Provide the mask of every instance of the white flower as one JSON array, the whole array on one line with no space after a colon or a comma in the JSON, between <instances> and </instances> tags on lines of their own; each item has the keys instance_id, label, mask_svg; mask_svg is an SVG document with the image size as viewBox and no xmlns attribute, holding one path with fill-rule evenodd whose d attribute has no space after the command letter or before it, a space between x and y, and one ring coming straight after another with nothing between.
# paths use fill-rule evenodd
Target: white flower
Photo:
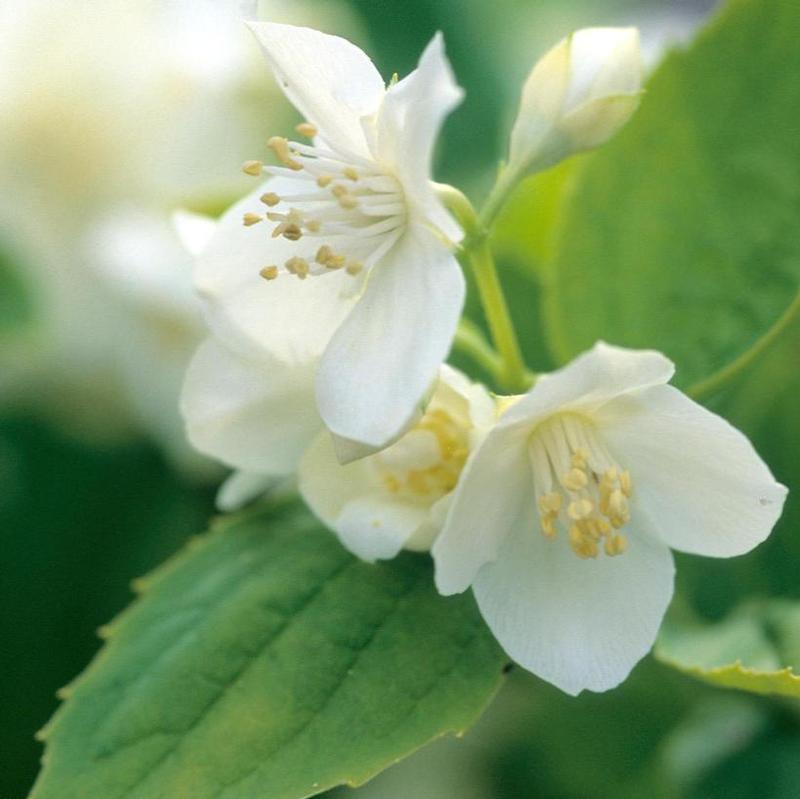
<instances>
[{"instance_id":1,"label":"white flower","mask_svg":"<svg viewBox=\"0 0 800 799\"><path fill-rule=\"evenodd\" d=\"M220 279L232 291L237 293L236 277L245 284L238 306L237 325L203 305L213 334L199 347L186 373L180 406L190 442L200 451L239 471L222 489L217 502L226 511L252 498L273 480L295 474L301 454L323 427L314 399L314 373L330 337L352 306L353 300L348 291L350 278L342 270L307 285L297 280L248 283L250 272L257 274L262 262L263 240L239 224L243 213L264 191L281 190L286 181L275 177L230 208L222 217L196 262L196 280L213 292L211 280ZM205 274L209 264L216 264L228 257L241 270L231 274ZM280 239L273 243L273 250L290 258L292 242ZM241 335L241 324L251 335Z\"/></svg>"},{"instance_id":2,"label":"white flower","mask_svg":"<svg viewBox=\"0 0 800 799\"><path fill-rule=\"evenodd\" d=\"M282 181L241 209L248 227L265 218L273 223L271 234L261 225L249 229L257 262L221 250L205 258L197 282L218 325L256 347L264 343L263 320L284 311L296 319L296 326L315 325L313 292L341 292L342 276L350 284L347 291L356 298L348 315L335 326L316 373L317 406L328 428L338 436L381 448L411 421L450 347L464 300L464 280L451 249L462 233L436 197L429 178L435 137L444 118L462 97L445 58L441 36L435 36L412 74L387 88L368 57L350 42L309 29L278 24L252 23L270 65L286 95L308 121L298 126L299 133L312 139L311 145L273 136L269 144L284 166L264 167L259 161L246 163L245 171L275 175ZM292 304L287 309L279 288L292 282Z\"/></svg>"},{"instance_id":3,"label":"white flower","mask_svg":"<svg viewBox=\"0 0 800 799\"><path fill-rule=\"evenodd\" d=\"M469 454L496 419L495 404L482 386L470 382L465 376L448 366L441 366L439 379L425 413L415 426L385 450L347 465L338 463L330 435L322 433L307 451L300 465L299 484L301 494L318 517L337 533L343 544L361 558L369 561L394 557L403 547L419 550L428 549L443 521L451 494Z\"/></svg>"},{"instance_id":4,"label":"white flower","mask_svg":"<svg viewBox=\"0 0 800 799\"><path fill-rule=\"evenodd\" d=\"M642 75L642 67L638 31L634 28L586 28L571 34L552 49L535 65L524 86L518 115L512 130L507 174L516 181L528 173L544 169L574 153L599 146L616 133L635 111L639 103Z\"/></svg>"},{"instance_id":5,"label":"white flower","mask_svg":"<svg viewBox=\"0 0 800 799\"><path fill-rule=\"evenodd\" d=\"M159 442L177 465L199 477L206 477L216 471L189 446L177 408L177 400L185 371L193 352L204 336L200 304L192 289L192 258L202 248L214 229L214 220L183 211L175 212L172 222L164 215L139 208L120 207L109 212L88 231L85 261L90 268L96 297L113 321L104 334L103 346L108 348L114 376L124 391L130 411L138 423Z\"/></svg>"},{"instance_id":6,"label":"white flower","mask_svg":"<svg viewBox=\"0 0 800 799\"><path fill-rule=\"evenodd\" d=\"M749 551L766 537L780 515L786 493L742 434L668 384L674 365L658 352L625 350L600 343L561 370L541 377L529 393L515 400L466 465L443 530L433 547L437 586L443 595L461 591L472 585L482 614L507 653L523 666L569 693L606 690L618 684L651 646L673 591L673 565L670 548L706 556L729 557Z\"/></svg>"}]
</instances>

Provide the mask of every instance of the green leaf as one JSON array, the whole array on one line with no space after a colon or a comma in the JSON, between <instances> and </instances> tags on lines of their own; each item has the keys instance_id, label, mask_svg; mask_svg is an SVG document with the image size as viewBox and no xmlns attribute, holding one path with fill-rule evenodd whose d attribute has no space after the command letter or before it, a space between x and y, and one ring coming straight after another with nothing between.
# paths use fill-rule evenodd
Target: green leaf
<instances>
[{"instance_id":1,"label":"green leaf","mask_svg":"<svg viewBox=\"0 0 800 799\"><path fill-rule=\"evenodd\" d=\"M664 625L655 649L655 656L664 663L716 686L739 689L758 694L774 694L800 698L800 602L774 600L767 603L746 605L735 611L722 622L712 625L681 625L673 622Z\"/></svg>"},{"instance_id":2,"label":"green leaf","mask_svg":"<svg viewBox=\"0 0 800 799\"><path fill-rule=\"evenodd\" d=\"M33 736L56 708L55 690L77 672L97 651L96 627L128 604L130 576L151 569L174 552L207 520L213 502L209 491L182 482L153 447L139 440L115 444L79 440L74 427L65 431L29 413L0 416L0 546L3 562L0 580L0 675L0 752L5 766L0 770L0 798L25 797L38 772L41 747Z\"/></svg>"},{"instance_id":3,"label":"green leaf","mask_svg":"<svg viewBox=\"0 0 800 799\"><path fill-rule=\"evenodd\" d=\"M0 247L0 337L12 334L32 320L34 313L33 304L28 287L22 278L21 271L17 268L10 250Z\"/></svg>"},{"instance_id":4,"label":"green leaf","mask_svg":"<svg viewBox=\"0 0 800 799\"><path fill-rule=\"evenodd\" d=\"M800 6L795 0L733 0L687 51L671 53L649 82L640 111L613 142L583 160L559 227L545 309L552 348L560 359L567 359L602 338L618 344L662 349L679 363L678 380L685 384L703 378L747 348L788 306L800 280L800 52L797 46Z\"/></svg>"},{"instance_id":5,"label":"green leaf","mask_svg":"<svg viewBox=\"0 0 800 799\"><path fill-rule=\"evenodd\" d=\"M43 770L31 799L144 799L159 797L202 799L290 799L309 796L340 783L358 784L432 739L448 732L461 733L475 721L499 685L505 658L482 621L470 594L446 599L434 592L429 558L406 553L388 564L368 565L353 558L305 512L292 504L224 521L139 585L145 595L109 627L110 641L92 665L66 692L69 698L44 733L47 744Z\"/></svg>"}]
</instances>

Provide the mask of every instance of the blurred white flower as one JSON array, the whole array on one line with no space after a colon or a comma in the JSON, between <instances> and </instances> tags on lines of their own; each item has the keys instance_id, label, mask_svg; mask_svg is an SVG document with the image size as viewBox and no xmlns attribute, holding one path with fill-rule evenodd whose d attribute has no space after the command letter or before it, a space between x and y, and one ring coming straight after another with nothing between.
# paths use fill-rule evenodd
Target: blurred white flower
<instances>
[{"instance_id":1,"label":"blurred white flower","mask_svg":"<svg viewBox=\"0 0 800 799\"><path fill-rule=\"evenodd\" d=\"M638 31L634 28L586 28L574 32L545 54L532 70L523 88L519 111L511 133L509 159L504 180L515 182L530 173L542 170L577 152L599 146L616 133L638 107L641 92L642 66Z\"/></svg>"},{"instance_id":2,"label":"blurred white flower","mask_svg":"<svg viewBox=\"0 0 800 799\"><path fill-rule=\"evenodd\" d=\"M168 224L172 208L183 206L217 208L247 189L247 178L237 173L241 154L261 142L264 109L279 120L286 118L277 86L263 79L263 63L239 17L239 4L234 0L4 0L0 5L0 171L0 240L17 254L22 276L32 295L37 325L27 337L3 342L0 399L38 405L67 425L73 434L119 435L142 425L182 461L183 429L175 409L187 351L200 339L196 321L185 325L190 289L185 256ZM341 4L274 0L260 4L268 14L293 21L334 20L343 29L351 28L352 18ZM146 289L155 276L154 263L166 283L159 292Z\"/></svg>"},{"instance_id":3,"label":"blurred white flower","mask_svg":"<svg viewBox=\"0 0 800 799\"><path fill-rule=\"evenodd\" d=\"M346 465L339 464L330 434L322 432L304 455L299 470L299 490L314 513L338 535L344 545L360 558L370 561L394 557L403 547L415 550L427 550L441 528L451 495L468 456L495 421L495 404L484 388L450 367L442 366L437 384L424 414L413 427L388 448Z\"/></svg>"},{"instance_id":4,"label":"blurred white flower","mask_svg":"<svg viewBox=\"0 0 800 799\"><path fill-rule=\"evenodd\" d=\"M367 55L346 40L309 29L276 24L252 24L276 78L290 100L307 120L296 129L314 142L310 145L273 136L269 144L284 166L267 168L257 161L246 163L245 172L276 175L280 180L241 209L248 227L266 218L275 224L270 237L260 226L250 232L253 243L245 259L236 252L220 250L205 256L196 280L217 330L223 327L232 349L268 346L263 323L277 313L291 316L301 338L294 342L285 335L285 347L303 347L303 326L316 327L316 296L323 291L352 295L349 313L335 325L316 374L317 403L326 425L338 436L375 447L385 446L412 419L449 349L463 304L464 280L452 249L462 233L435 195L429 178L433 146L442 121L462 97L446 60L441 35L436 35L423 53L416 71L387 88ZM287 289L294 298L289 308L281 289L288 281L302 287Z\"/></svg>"},{"instance_id":5,"label":"blurred white flower","mask_svg":"<svg viewBox=\"0 0 800 799\"><path fill-rule=\"evenodd\" d=\"M529 394L516 398L470 459L455 491L445 526L433 547L437 586L442 594L461 592L472 584L482 614L502 646L521 665L569 693L606 690L618 684L651 646L673 591L672 549L719 558L744 554L766 538L780 514L787 489L776 482L745 436L668 384L674 365L658 352L625 350L600 343L564 368L540 378Z\"/></svg>"},{"instance_id":6,"label":"blurred white flower","mask_svg":"<svg viewBox=\"0 0 800 799\"><path fill-rule=\"evenodd\" d=\"M113 373L123 387L132 413L138 425L163 447L178 466L199 476L209 472L209 462L188 445L177 407L177 401L187 364L205 333L199 302L192 289L191 273L194 258L206 244L215 227L214 220L182 211L176 212L172 220L159 214L137 209L120 208L97 222L89 233L87 258L99 283L97 297L105 291L105 301L113 314L104 344L111 354Z\"/></svg>"}]
</instances>

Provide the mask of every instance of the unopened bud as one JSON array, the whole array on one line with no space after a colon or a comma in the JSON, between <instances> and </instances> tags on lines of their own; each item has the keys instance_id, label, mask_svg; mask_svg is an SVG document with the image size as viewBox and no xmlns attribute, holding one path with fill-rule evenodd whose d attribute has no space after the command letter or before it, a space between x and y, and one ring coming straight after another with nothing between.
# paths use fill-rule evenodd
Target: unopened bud
<instances>
[{"instance_id":1,"label":"unopened bud","mask_svg":"<svg viewBox=\"0 0 800 799\"><path fill-rule=\"evenodd\" d=\"M511 133L508 172L516 181L530 173L540 171L575 153L596 147L607 141L627 122L638 106L641 92L642 66L638 30L634 28L585 28L571 34L552 49L535 65L524 86L518 115Z\"/></svg>"}]
</instances>

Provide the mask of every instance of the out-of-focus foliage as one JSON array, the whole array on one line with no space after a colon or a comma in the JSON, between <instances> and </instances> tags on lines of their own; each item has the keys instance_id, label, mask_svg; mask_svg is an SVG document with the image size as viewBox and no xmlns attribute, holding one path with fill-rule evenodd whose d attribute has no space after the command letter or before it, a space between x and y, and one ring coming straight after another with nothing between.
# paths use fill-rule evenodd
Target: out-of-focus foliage
<instances>
[{"instance_id":1,"label":"out-of-focus foliage","mask_svg":"<svg viewBox=\"0 0 800 799\"><path fill-rule=\"evenodd\" d=\"M0 575L0 674L0 748L5 766L0 772L0 795L11 798L23 796L35 775L42 746L32 737L56 708L55 692L79 672L98 645L94 630L127 602L131 577L157 565L203 525L211 509L210 496L183 485L151 447L138 443L111 449L78 441L29 416L13 416L0 420L0 536L4 562Z\"/></svg>"},{"instance_id":2,"label":"out-of-focus foliage","mask_svg":"<svg viewBox=\"0 0 800 799\"><path fill-rule=\"evenodd\" d=\"M678 362L678 382L684 386L713 372L763 333L793 298L800 278L800 228L795 224L800 208L800 138L790 110L800 107L800 81L779 79L781 74L800 74L800 53L794 42L800 21L797 4L789 0L763 0L759 2L734 2L688 51L671 54L649 83L641 109L628 127L608 147L584 160L560 220L545 308L552 347L563 360L603 338L617 344L661 349Z\"/></svg>"},{"instance_id":3,"label":"out-of-focus foliage","mask_svg":"<svg viewBox=\"0 0 800 799\"><path fill-rule=\"evenodd\" d=\"M712 625L682 624L675 622L665 625L660 634L656 655L661 661L715 685L766 694L777 694L800 698L800 610L798 602L776 601L769 603L741 607L723 621Z\"/></svg>"},{"instance_id":4,"label":"out-of-focus foliage","mask_svg":"<svg viewBox=\"0 0 800 799\"><path fill-rule=\"evenodd\" d=\"M31 797L43 799L191 796L195 799L306 796L338 783L360 783L432 738L469 727L498 688L506 658L481 620L471 594L445 598L435 592L429 559L410 553L374 567L353 557L303 508L292 503L221 522L212 533L191 543L180 556L137 584L144 597L105 629L110 641L86 673L65 691L67 701L46 730L45 767Z\"/></svg>"}]
</instances>

